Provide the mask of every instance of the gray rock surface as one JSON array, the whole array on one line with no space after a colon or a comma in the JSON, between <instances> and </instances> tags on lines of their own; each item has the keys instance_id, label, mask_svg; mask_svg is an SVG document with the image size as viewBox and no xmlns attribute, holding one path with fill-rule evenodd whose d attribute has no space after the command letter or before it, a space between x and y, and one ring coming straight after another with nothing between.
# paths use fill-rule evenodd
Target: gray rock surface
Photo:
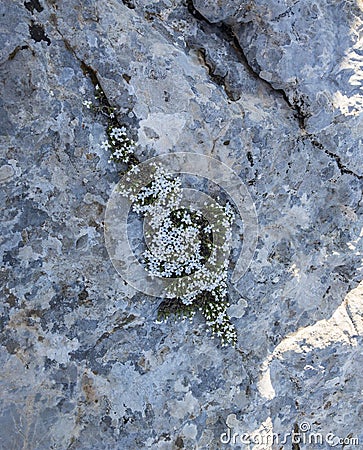
<instances>
[{"instance_id":1,"label":"gray rock surface","mask_svg":"<svg viewBox=\"0 0 363 450\"><path fill-rule=\"evenodd\" d=\"M257 430L284 435L308 422L312 432L359 439L362 446L362 300L362 245L363 107L362 6L358 1L318 2L269 1L237 2L182 1L106 0L94 1L17 0L0 3L0 88L0 177L2 208L1 238L1 346L0 449L218 449L225 448L278 449L283 444L223 444L219 436L231 426L232 432L253 434ZM248 187L255 202L259 221L259 241L251 267L235 288L231 287L231 314L240 339L237 348L222 348L206 334L203 319L197 315L193 322L156 323L156 310L160 300L142 295L124 283L111 264L104 245L103 222L106 203L119 177L119 167L110 163L100 143L106 139L106 122L81 104L92 99L94 90L87 67L96 73L111 104L117 107L118 117L138 141L138 156L141 160L167 152L188 151L213 156L233 168ZM332 448L325 440L318 448ZM351 442L343 448L360 448Z\"/></svg>"}]
</instances>

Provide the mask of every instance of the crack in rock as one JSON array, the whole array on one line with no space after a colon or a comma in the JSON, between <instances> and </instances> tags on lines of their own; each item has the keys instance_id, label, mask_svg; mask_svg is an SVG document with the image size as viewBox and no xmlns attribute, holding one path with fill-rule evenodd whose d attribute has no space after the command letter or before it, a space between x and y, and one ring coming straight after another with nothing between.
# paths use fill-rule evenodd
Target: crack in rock
<instances>
[{"instance_id":1,"label":"crack in rock","mask_svg":"<svg viewBox=\"0 0 363 450\"><path fill-rule=\"evenodd\" d=\"M187 0L186 4L189 12L198 20L207 24L211 29L215 31L223 37L225 41L229 43L234 50L240 61L251 76L255 79L262 83L281 98L293 112L294 116L298 121L300 129L305 130L305 122L307 118L306 114L304 114L301 107L296 103L291 103L286 93L283 89L277 89L268 81L260 77L259 73L253 69L249 62L241 45L231 26L223 22L216 23L212 23L197 10L194 5L192 0ZM203 63L207 66L209 74L215 83L223 86L229 98L234 101L239 100L230 91L226 85L225 81L225 77L221 77L213 74L213 68L211 63L206 61L205 51L204 50L203 59Z\"/></svg>"},{"instance_id":2,"label":"crack in rock","mask_svg":"<svg viewBox=\"0 0 363 450\"><path fill-rule=\"evenodd\" d=\"M77 60L84 75L88 76L92 83L96 89L97 84L102 90L104 92L103 88L96 71L81 58L79 57L74 49L68 40L63 34L60 30L57 23L57 18L53 13L51 17L54 28L60 36L66 48L73 56ZM107 101L107 106L111 106L106 94L105 93L106 103Z\"/></svg>"},{"instance_id":3,"label":"crack in rock","mask_svg":"<svg viewBox=\"0 0 363 450\"><path fill-rule=\"evenodd\" d=\"M345 166L342 162L340 156L326 149L316 138L316 137L310 134L306 134L306 136L314 146L324 151L324 153L328 155L330 158L334 159L336 163L338 168L342 174L348 174L353 176L357 178L358 179L363 179L363 176L361 176Z\"/></svg>"},{"instance_id":4,"label":"crack in rock","mask_svg":"<svg viewBox=\"0 0 363 450\"><path fill-rule=\"evenodd\" d=\"M224 76L219 75L215 73L216 67L209 61L207 57L206 50L201 47L197 51L199 58L204 66L208 69L208 74L214 83L222 87L228 97L231 101L235 101L239 100L240 96L236 96L229 88L226 82L226 78L229 72Z\"/></svg>"},{"instance_id":5,"label":"crack in rock","mask_svg":"<svg viewBox=\"0 0 363 450\"><path fill-rule=\"evenodd\" d=\"M53 25L56 31L60 36L65 47L72 55L76 60L79 64L82 71L85 76L89 78L95 89L95 90L100 89L103 93L103 98L102 102L105 107L109 108L113 108L111 103L108 98L96 70L94 69L81 58L77 53L68 40L59 29L56 15L52 13L51 20ZM113 120L113 125L117 125L119 127L123 126L118 119L116 114ZM132 155L133 162L137 164L139 163L139 159L134 155ZM126 74L126 82L128 76Z\"/></svg>"},{"instance_id":6,"label":"crack in rock","mask_svg":"<svg viewBox=\"0 0 363 450\"><path fill-rule=\"evenodd\" d=\"M212 23L197 10L194 5L193 0L187 0L188 11L198 20L206 23L211 29L219 32L222 36L231 46L234 50L240 61L252 77L267 86L281 98L293 112L293 116L297 119L300 130L311 142L316 147L323 150L329 156L334 159L341 173L351 175L361 180L363 177L359 175L344 165L338 155L324 148L322 144L316 140L316 137L306 132L306 121L311 115L303 110L304 102L303 98L297 99L292 103L285 91L280 88L275 88L272 83L262 78L256 70L251 66L241 45L231 25L222 22ZM208 68L208 72L212 80L217 84L224 87L225 92L230 99L234 101L238 100L225 83L225 77L218 76L213 73L213 65L207 60L205 50L199 48L199 53L204 64Z\"/></svg>"},{"instance_id":7,"label":"crack in rock","mask_svg":"<svg viewBox=\"0 0 363 450\"><path fill-rule=\"evenodd\" d=\"M24 50L29 49L29 46L27 45L21 45L23 46L17 45L14 50L9 54L7 60L11 61L12 60L13 60L20 51Z\"/></svg>"}]
</instances>

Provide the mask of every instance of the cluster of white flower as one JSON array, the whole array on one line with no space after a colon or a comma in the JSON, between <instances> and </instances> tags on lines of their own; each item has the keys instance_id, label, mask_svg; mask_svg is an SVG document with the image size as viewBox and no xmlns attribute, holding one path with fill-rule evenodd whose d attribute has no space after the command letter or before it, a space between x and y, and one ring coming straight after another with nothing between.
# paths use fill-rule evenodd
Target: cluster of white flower
<instances>
[{"instance_id":1,"label":"cluster of white flower","mask_svg":"<svg viewBox=\"0 0 363 450\"><path fill-rule=\"evenodd\" d=\"M95 87L97 104L87 101L82 102L85 107L108 118L107 139L102 144L102 148L112 153L108 162L125 163L130 167L129 174L126 178L127 185L120 186L120 192L128 197L133 204L133 210L144 215L146 226L145 238L148 246L143 255L145 266L151 277L164 277L170 280L169 290L168 294L174 297L162 310L168 314L174 313L179 316L192 318L198 308L205 317L207 325L212 333L220 338L223 345L235 345L237 341L236 331L227 314L228 305L227 281L228 258L231 239L231 227L234 220L234 214L230 203L223 207L216 203L205 205L208 211L207 216L195 208L186 208L183 204L183 192L180 178L170 176L161 166L154 164L152 168L153 181L141 188L138 184L132 185L132 175L140 172L138 159L134 153L135 143L128 135L126 128L118 125L115 113L116 109L111 106L102 88L97 83Z\"/></svg>"},{"instance_id":2,"label":"cluster of white flower","mask_svg":"<svg viewBox=\"0 0 363 450\"><path fill-rule=\"evenodd\" d=\"M207 302L204 306L203 313L206 318L207 326L209 326L213 333L221 339L223 347L230 344L235 345L237 341L237 336L235 328L232 323L231 323L226 310L229 305L225 300L220 301L223 297L219 294L217 294L214 302L212 301Z\"/></svg>"},{"instance_id":3,"label":"cluster of white flower","mask_svg":"<svg viewBox=\"0 0 363 450\"><path fill-rule=\"evenodd\" d=\"M110 120L115 121L116 117L115 112L116 112L116 108L110 105L106 96L104 92L101 87L97 84L95 87L95 96L96 104L88 100L83 101L82 103L87 109L91 109L95 112L99 113L105 116Z\"/></svg>"},{"instance_id":4,"label":"cluster of white flower","mask_svg":"<svg viewBox=\"0 0 363 450\"><path fill-rule=\"evenodd\" d=\"M135 143L132 139L127 136L126 129L125 127L121 127L121 128L110 125L107 130L108 140L103 142L102 147L106 150L111 150L111 155L108 162L124 163L128 163L133 152L135 147Z\"/></svg>"},{"instance_id":5,"label":"cluster of white flower","mask_svg":"<svg viewBox=\"0 0 363 450\"><path fill-rule=\"evenodd\" d=\"M121 186L121 193L129 198L133 204L133 210L144 215L148 225L145 235L148 247L143 254L145 266L151 276L173 278L168 293L181 301L186 311L191 312L190 306L194 304L196 308L201 310L212 333L220 337L223 345L235 344L237 339L235 329L228 317L226 310L228 306L227 297L227 274L229 249L231 240L231 226L234 220L234 214L230 203L223 207L215 203L207 209L209 221L205 219L202 213L192 208L188 209L182 206L181 178L170 176L161 166L154 164L153 182L137 191L131 184ZM215 239L214 233L218 233L218 239ZM213 218L216 223L210 223Z\"/></svg>"}]
</instances>

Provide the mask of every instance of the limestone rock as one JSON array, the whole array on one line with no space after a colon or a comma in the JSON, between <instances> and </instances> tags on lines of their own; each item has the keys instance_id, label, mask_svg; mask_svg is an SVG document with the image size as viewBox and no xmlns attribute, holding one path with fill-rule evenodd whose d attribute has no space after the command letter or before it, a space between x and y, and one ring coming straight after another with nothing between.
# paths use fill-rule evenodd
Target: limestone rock
<instances>
[{"instance_id":1,"label":"limestone rock","mask_svg":"<svg viewBox=\"0 0 363 450\"><path fill-rule=\"evenodd\" d=\"M57 2L52 0L15 1L1 5L0 177L2 206L1 243L1 378L0 443L5 448L50 449L221 449L220 435L230 427L237 433L288 433L308 422L311 432L362 439L360 398L363 387L361 352L362 281L362 135L363 128L361 35L363 15L359 2L266 1L238 2L114 0ZM230 286L231 312L240 339L237 349L221 347L206 334L204 321L197 315L193 322L155 322L159 300L137 292L120 278L110 262L104 243L104 210L121 168L109 163L101 144L106 138L106 121L82 105L95 95L89 68L96 74L111 104L116 107L119 120L138 142L138 157L142 160L168 152L189 151L215 157L234 169L248 188L256 207L259 223L257 250L248 270L237 286ZM231 264L237 260L240 236L235 236ZM195 179L196 188L203 189L204 181ZM240 448L263 448L240 443ZM218 193L216 186L208 186L209 192ZM331 448L326 440L319 448ZM132 239L139 239L136 227Z\"/></svg>"}]
</instances>

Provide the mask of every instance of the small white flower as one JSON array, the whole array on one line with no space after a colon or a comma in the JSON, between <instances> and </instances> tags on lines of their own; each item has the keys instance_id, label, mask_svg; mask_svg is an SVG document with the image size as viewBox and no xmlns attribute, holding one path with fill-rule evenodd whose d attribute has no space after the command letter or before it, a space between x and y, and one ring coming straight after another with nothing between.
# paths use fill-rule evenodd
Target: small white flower
<instances>
[{"instance_id":1,"label":"small white flower","mask_svg":"<svg viewBox=\"0 0 363 450\"><path fill-rule=\"evenodd\" d=\"M86 106L89 110L92 106L92 102L87 100L82 102L84 106Z\"/></svg>"},{"instance_id":2,"label":"small white flower","mask_svg":"<svg viewBox=\"0 0 363 450\"><path fill-rule=\"evenodd\" d=\"M101 145L102 148L106 150L110 149L111 147L110 143L107 141L103 141Z\"/></svg>"}]
</instances>

